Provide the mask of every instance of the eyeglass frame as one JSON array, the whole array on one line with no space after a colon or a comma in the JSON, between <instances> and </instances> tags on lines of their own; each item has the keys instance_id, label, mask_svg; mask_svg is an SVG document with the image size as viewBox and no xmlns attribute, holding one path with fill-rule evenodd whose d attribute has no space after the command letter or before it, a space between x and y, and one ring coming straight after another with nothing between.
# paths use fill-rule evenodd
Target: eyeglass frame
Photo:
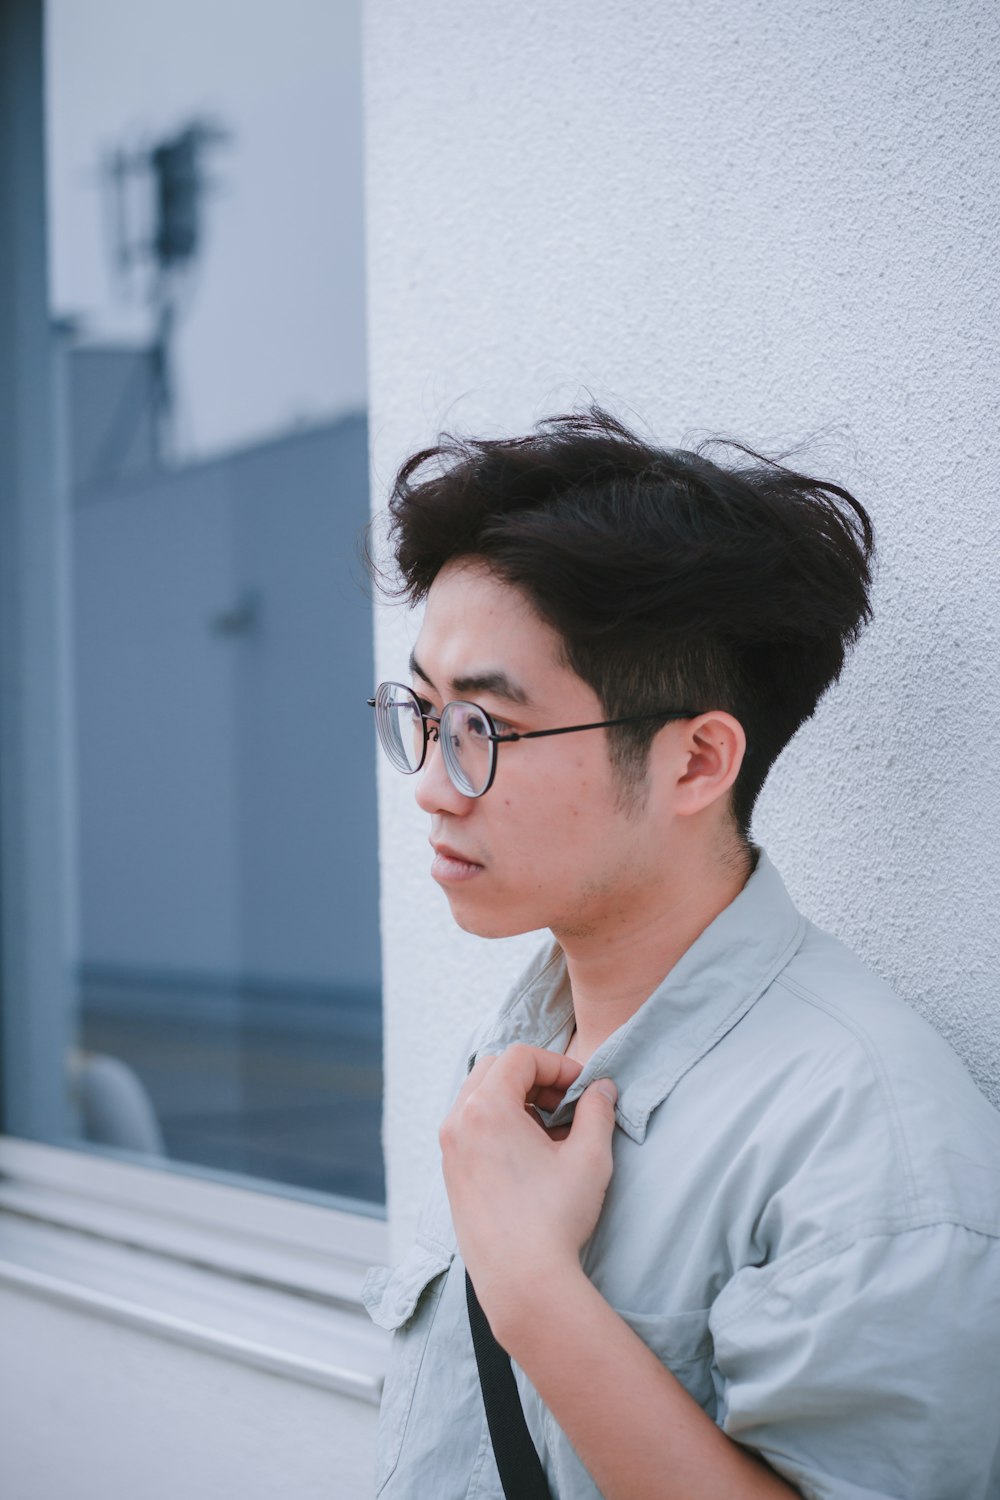
<instances>
[{"instance_id":1,"label":"eyeglass frame","mask_svg":"<svg viewBox=\"0 0 1000 1500\"><path fill-rule=\"evenodd\" d=\"M673 709L621 717L610 720L534 731L499 733L492 715L473 700L454 700L444 705L438 715L427 714L420 707L420 697L412 687L398 682L381 682L376 690L376 696L365 700L375 710L379 694L383 689L401 689L416 701L424 732L423 747L417 764L411 769L403 769L392 757L379 729L379 721L376 716L376 728L380 745L392 765L404 775L413 775L423 769L431 736L439 743L441 720L449 708L460 707L472 708L481 714L489 727L489 732L484 736L491 744L491 760L488 780L481 791L471 793L457 785L443 750L442 756L449 781L462 796L475 800L485 795L494 783L498 760L496 745L656 719L668 722L696 718L701 711Z\"/></svg>"}]
</instances>

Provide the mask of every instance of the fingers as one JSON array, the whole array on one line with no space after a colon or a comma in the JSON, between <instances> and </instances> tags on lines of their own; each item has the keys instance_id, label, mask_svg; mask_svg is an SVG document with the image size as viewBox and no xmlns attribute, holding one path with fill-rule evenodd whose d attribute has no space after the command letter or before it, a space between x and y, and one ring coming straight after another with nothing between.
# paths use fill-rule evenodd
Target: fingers
<instances>
[{"instance_id":1,"label":"fingers","mask_svg":"<svg viewBox=\"0 0 1000 1500\"><path fill-rule=\"evenodd\" d=\"M480 1085L487 1074L499 1059L495 1056L487 1055L479 1058L468 1074L455 1100L454 1108L461 1106L465 1101Z\"/></svg>"},{"instance_id":2,"label":"fingers","mask_svg":"<svg viewBox=\"0 0 1000 1500\"><path fill-rule=\"evenodd\" d=\"M458 1108L480 1088L491 1073L490 1088L504 1092L521 1102L535 1104L549 1112L556 1108L566 1090L581 1072L581 1065L561 1054L516 1043L499 1056L489 1055L479 1058L464 1082L455 1102Z\"/></svg>"},{"instance_id":3,"label":"fingers","mask_svg":"<svg viewBox=\"0 0 1000 1500\"><path fill-rule=\"evenodd\" d=\"M544 1087L533 1091L531 1103L547 1112L553 1112L561 1102L566 1092L565 1088L551 1087Z\"/></svg>"},{"instance_id":4,"label":"fingers","mask_svg":"<svg viewBox=\"0 0 1000 1500\"><path fill-rule=\"evenodd\" d=\"M497 1060L491 1079L491 1087L505 1090L528 1102L535 1103L546 1109L552 1109L582 1070L579 1063L563 1054L516 1043L507 1049Z\"/></svg>"},{"instance_id":5,"label":"fingers","mask_svg":"<svg viewBox=\"0 0 1000 1500\"><path fill-rule=\"evenodd\" d=\"M597 1080L586 1089L578 1102L572 1126L546 1127L536 1111L553 1112L561 1102L566 1091L582 1071L580 1063L561 1054L516 1043L500 1055L487 1055L479 1058L463 1084L446 1124L450 1128L463 1112L463 1107L481 1089L485 1090L476 1103L486 1106L488 1094L498 1103L503 1098L528 1113L553 1141L564 1141L572 1134L577 1150L591 1153L597 1164L610 1170L610 1143L614 1128L617 1091L613 1081L606 1078Z\"/></svg>"},{"instance_id":6,"label":"fingers","mask_svg":"<svg viewBox=\"0 0 1000 1500\"><path fill-rule=\"evenodd\" d=\"M565 1090L544 1088L538 1090L530 1102L525 1100L524 1106L525 1110L540 1119L538 1111L543 1111L548 1114L553 1114L565 1098Z\"/></svg>"},{"instance_id":7,"label":"fingers","mask_svg":"<svg viewBox=\"0 0 1000 1500\"><path fill-rule=\"evenodd\" d=\"M587 1088L577 1104L573 1121L569 1124L554 1127L545 1125L530 1104L524 1107L535 1116L551 1141L558 1142L565 1140L575 1130L577 1118L582 1118L583 1122L577 1136L580 1141L589 1141L602 1148L612 1135L615 1122L615 1104L617 1097L617 1088L611 1079L598 1079ZM542 1105L546 1110L555 1106ZM592 1122L589 1117L592 1112L595 1118Z\"/></svg>"},{"instance_id":8,"label":"fingers","mask_svg":"<svg viewBox=\"0 0 1000 1500\"><path fill-rule=\"evenodd\" d=\"M577 1102L574 1118L569 1133L569 1146L572 1151L591 1156L595 1164L606 1168L609 1176L612 1162L611 1144L615 1123L616 1086L611 1079L602 1078L589 1085Z\"/></svg>"}]
</instances>

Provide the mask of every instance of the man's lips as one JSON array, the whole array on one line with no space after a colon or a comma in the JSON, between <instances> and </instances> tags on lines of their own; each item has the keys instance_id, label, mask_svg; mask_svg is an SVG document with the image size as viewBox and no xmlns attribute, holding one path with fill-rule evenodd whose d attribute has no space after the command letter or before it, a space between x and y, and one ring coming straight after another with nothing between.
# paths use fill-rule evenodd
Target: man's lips
<instances>
[{"instance_id":1,"label":"man's lips","mask_svg":"<svg viewBox=\"0 0 1000 1500\"><path fill-rule=\"evenodd\" d=\"M431 841L431 845L435 855L431 869L432 877L439 881L449 882L469 878L484 868L481 863L469 859L460 852L445 844Z\"/></svg>"}]
</instances>

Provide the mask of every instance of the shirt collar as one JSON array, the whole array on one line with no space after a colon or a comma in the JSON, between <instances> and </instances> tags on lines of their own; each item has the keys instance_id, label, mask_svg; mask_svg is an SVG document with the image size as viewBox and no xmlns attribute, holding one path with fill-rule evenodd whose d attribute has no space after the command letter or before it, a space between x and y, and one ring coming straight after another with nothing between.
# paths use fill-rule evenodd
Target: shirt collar
<instances>
[{"instance_id":1,"label":"shirt collar","mask_svg":"<svg viewBox=\"0 0 1000 1500\"><path fill-rule=\"evenodd\" d=\"M577 1098L595 1077L612 1077L619 1091L616 1113L618 1125L637 1143L644 1139L650 1115L680 1080L743 1017L797 951L808 925L794 906L776 869L761 849L755 869L742 891L705 929L635 1014L598 1048L547 1123L562 1124L570 1118ZM566 1046L572 1019L572 1003L564 955L557 942L551 941L526 970L476 1054L498 1053L516 1041L542 1047Z\"/></svg>"}]
</instances>

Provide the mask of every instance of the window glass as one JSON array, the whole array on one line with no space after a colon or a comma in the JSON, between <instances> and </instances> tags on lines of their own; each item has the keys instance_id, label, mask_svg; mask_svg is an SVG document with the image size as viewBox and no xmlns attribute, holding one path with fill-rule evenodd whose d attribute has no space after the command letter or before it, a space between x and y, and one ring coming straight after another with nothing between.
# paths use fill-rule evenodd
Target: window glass
<instances>
[{"instance_id":1,"label":"window glass","mask_svg":"<svg viewBox=\"0 0 1000 1500\"><path fill-rule=\"evenodd\" d=\"M214 0L48 0L45 37L48 254L57 383L58 469L66 500L68 663L66 686L73 951L66 1113L30 1133L184 1168L237 1174L286 1189L381 1203L381 1025L373 740L364 704L373 680L371 608L357 546L368 508L360 121L360 4L299 0L238 6Z\"/></svg>"}]
</instances>

